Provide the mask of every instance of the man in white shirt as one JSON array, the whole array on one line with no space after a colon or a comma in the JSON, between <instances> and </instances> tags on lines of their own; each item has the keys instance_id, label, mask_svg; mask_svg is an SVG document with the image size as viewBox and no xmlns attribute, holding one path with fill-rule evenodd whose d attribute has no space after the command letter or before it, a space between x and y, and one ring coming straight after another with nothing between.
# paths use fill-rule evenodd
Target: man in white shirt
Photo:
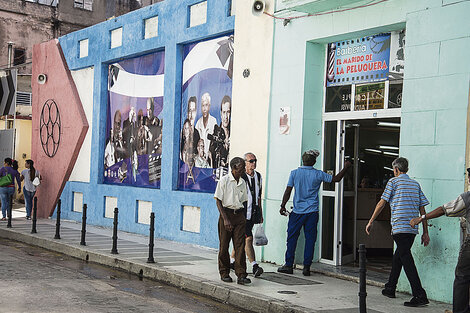
<instances>
[{"instance_id":1,"label":"man in white shirt","mask_svg":"<svg viewBox=\"0 0 470 313\"><path fill-rule=\"evenodd\" d=\"M242 177L245 181L247 185L247 192L248 196L246 220L245 235L245 251L249 261L252 266L252 270L254 277L259 277L264 271L256 261L255 252L253 246L253 231L252 231L254 224L258 224L263 223L263 216L261 204L262 178L260 173L256 171L257 161L256 157L253 153L249 152L244 154L245 162L245 167L246 173ZM231 257L231 268L234 269L235 255L235 250L233 250Z\"/></svg>"},{"instance_id":2,"label":"man in white shirt","mask_svg":"<svg viewBox=\"0 0 470 313\"><path fill-rule=\"evenodd\" d=\"M201 106L202 116L196 123L195 127L198 131L200 136L204 141L204 155L208 155L210 140L207 138L208 134L212 135L214 131L214 126L217 125L217 121L214 117L210 115L211 98L209 93L204 93L201 98Z\"/></svg>"},{"instance_id":3,"label":"man in white shirt","mask_svg":"<svg viewBox=\"0 0 470 313\"><path fill-rule=\"evenodd\" d=\"M228 250L231 239L232 240L235 252L235 272L237 276L237 283L243 285L251 283L251 280L247 278L246 267L245 240L245 226L246 222L245 213L248 198L245 181L241 177L245 172L245 163L243 159L239 157L235 157L230 161L231 172L220 179L217 185L214 196L220 214L218 223L219 241L218 266L221 280L225 282L231 282L233 281L229 274L230 272L230 259Z\"/></svg>"}]
</instances>

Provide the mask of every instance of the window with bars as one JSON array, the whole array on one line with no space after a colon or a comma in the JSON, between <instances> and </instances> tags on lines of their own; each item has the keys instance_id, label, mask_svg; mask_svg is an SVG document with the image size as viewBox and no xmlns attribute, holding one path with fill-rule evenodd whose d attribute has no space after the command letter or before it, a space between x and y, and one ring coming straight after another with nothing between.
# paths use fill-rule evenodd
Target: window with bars
<instances>
[{"instance_id":1,"label":"window with bars","mask_svg":"<svg viewBox=\"0 0 470 313\"><path fill-rule=\"evenodd\" d=\"M93 0L74 0L74 7L77 8L83 9L87 10L92 11Z\"/></svg>"}]
</instances>

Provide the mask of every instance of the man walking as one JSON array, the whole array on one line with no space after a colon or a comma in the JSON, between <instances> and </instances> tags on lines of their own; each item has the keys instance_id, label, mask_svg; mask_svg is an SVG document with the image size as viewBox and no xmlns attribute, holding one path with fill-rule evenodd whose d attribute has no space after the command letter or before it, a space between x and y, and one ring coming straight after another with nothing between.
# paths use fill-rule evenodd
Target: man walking
<instances>
[{"instance_id":1,"label":"man walking","mask_svg":"<svg viewBox=\"0 0 470 313\"><path fill-rule=\"evenodd\" d=\"M252 266L252 270L254 277L259 277L264 271L262 267L256 262L255 253L253 246L253 233L252 231L254 224L263 223L263 216L261 204L262 181L261 174L255 170L257 166L257 161L256 156L250 152L244 155L246 173L242 177L246 183L248 196L246 217L245 238L245 251L249 261ZM232 250L231 259L231 268L234 269L235 255L235 250Z\"/></svg>"},{"instance_id":2,"label":"man walking","mask_svg":"<svg viewBox=\"0 0 470 313\"><path fill-rule=\"evenodd\" d=\"M243 285L251 283L251 280L247 278L246 267L245 242L245 226L246 222L245 213L248 198L245 181L240 177L245 173L245 163L243 159L239 157L235 157L230 161L231 172L220 179L217 185L214 196L220 214L218 224L219 241L220 241L218 257L218 264L221 280L225 282L231 282L233 281L229 274L230 272L230 258L228 250L231 239L232 240L235 252L235 271L237 278L237 283Z\"/></svg>"},{"instance_id":3,"label":"man walking","mask_svg":"<svg viewBox=\"0 0 470 313\"><path fill-rule=\"evenodd\" d=\"M282 199L280 211L280 215L288 215L285 206L289 199L293 188L295 188L294 199L294 209L289 215L287 234L287 247L285 257L285 264L278 268L278 272L289 274L293 274L293 268L296 245L302 227L304 228L305 242L303 267L303 275L310 276L310 267L312 262L317 234L317 226L319 214L319 205L318 192L322 182L339 182L343 177L351 163L347 161L344 168L335 176L328 174L313 167L319 154L318 150L308 150L302 156L303 166L291 171L287 186Z\"/></svg>"},{"instance_id":4,"label":"man walking","mask_svg":"<svg viewBox=\"0 0 470 313\"><path fill-rule=\"evenodd\" d=\"M413 298L408 302L404 302L404 306L415 307L423 306L429 303L426 293L421 284L411 251L414 240L418 230L410 226L410 222L413 218L426 213L423 207L429 204L429 203L422 191L419 183L412 179L406 174L408 171L408 159L400 157L392 161L392 165L395 177L390 179L387 184L380 200L377 204L372 216L365 228L366 233L370 235L372 224L383 209L386 203L389 202L391 209L391 217L392 235L396 245L396 249L393 257L391 270L388 281L382 291L383 295L394 299L396 287L402 267L403 267L411 286ZM423 226L422 244L426 247L429 243L427 224L424 221Z\"/></svg>"},{"instance_id":5,"label":"man walking","mask_svg":"<svg viewBox=\"0 0 470 313\"><path fill-rule=\"evenodd\" d=\"M466 221L466 236L464 242L461 246L457 265L455 271L455 277L453 287L453 313L465 313L470 312L469 301L470 273L470 192L464 192L456 199L445 204L428 213L412 219L409 224L413 227L422 222L445 215L451 217L465 217ZM470 168L467 168L468 180L470 184Z\"/></svg>"}]
</instances>

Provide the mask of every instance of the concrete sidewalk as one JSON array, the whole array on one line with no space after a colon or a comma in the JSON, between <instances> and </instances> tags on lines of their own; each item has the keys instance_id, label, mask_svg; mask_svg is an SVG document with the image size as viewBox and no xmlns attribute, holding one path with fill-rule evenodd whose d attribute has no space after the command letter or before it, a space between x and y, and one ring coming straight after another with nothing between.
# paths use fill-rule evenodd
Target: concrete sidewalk
<instances>
[{"instance_id":1,"label":"concrete sidewalk","mask_svg":"<svg viewBox=\"0 0 470 313\"><path fill-rule=\"evenodd\" d=\"M8 238L69 255L81 259L121 269L148 278L164 282L201 295L207 296L232 305L257 312L358 312L358 295L359 287L357 283L314 273L309 277L305 277L297 269L293 275L276 273L277 265L262 263L265 273L259 278L254 278L250 275L253 284L242 286L234 283L225 283L220 280L217 268L217 250L159 239L155 240L154 258L156 263L152 264L146 263L148 256L148 237L124 232L118 232L118 254L111 254L112 242L112 229L87 225L86 246L80 246L81 224L71 221L61 221L61 239L53 239L55 234L55 220L37 220L37 234L31 234L31 222L23 217L15 217L12 222L13 228L7 228L5 220L0 223L0 237ZM408 308L403 306L403 301L409 301L410 295L397 293L397 299L390 299L381 295L381 287L367 286L367 304L368 312L389 312L393 313L408 312L442 312L446 309L451 309L451 305L434 302L423 308ZM233 272L232 278L236 278Z\"/></svg>"}]
</instances>

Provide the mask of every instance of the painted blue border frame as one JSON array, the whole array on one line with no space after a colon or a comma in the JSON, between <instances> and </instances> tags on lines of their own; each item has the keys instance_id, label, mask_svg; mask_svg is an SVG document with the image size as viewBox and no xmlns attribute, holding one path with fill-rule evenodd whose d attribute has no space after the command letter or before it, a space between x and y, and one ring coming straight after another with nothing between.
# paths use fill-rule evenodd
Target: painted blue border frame
<instances>
[{"instance_id":1,"label":"painted blue border frame","mask_svg":"<svg viewBox=\"0 0 470 313\"><path fill-rule=\"evenodd\" d=\"M93 118L92 127L88 130L92 132L90 182L68 182L61 196L63 218L80 221L82 213L72 211L73 199L73 192L83 192L83 202L88 205L87 222L91 224L112 227L112 219L104 218L104 196L118 197L119 217L119 230L148 234L148 225L136 223L136 200L152 201L152 210L155 214L155 233L157 237L211 247L218 247L217 223L219 214L212 194L180 191L176 190L178 165L181 100L182 56L182 45L189 43L217 37L234 31L235 16L228 16L230 0L207 0L207 20L205 24L187 28L188 7L198 3L202 0L166 0L79 31L73 32L58 39L70 70L78 70L94 66ZM163 134L163 149L161 189L120 186L103 184L103 153L105 146L105 136L107 105L107 85L108 65L113 62L138 56L161 50L165 50L165 78L164 105L162 116L164 121ZM201 208L201 221L200 234L181 230L182 205L197 206ZM158 15L158 36L147 39L143 37L144 20ZM110 31L123 26L122 46L110 49ZM88 57L79 58L79 40L88 39Z\"/></svg>"}]
</instances>

